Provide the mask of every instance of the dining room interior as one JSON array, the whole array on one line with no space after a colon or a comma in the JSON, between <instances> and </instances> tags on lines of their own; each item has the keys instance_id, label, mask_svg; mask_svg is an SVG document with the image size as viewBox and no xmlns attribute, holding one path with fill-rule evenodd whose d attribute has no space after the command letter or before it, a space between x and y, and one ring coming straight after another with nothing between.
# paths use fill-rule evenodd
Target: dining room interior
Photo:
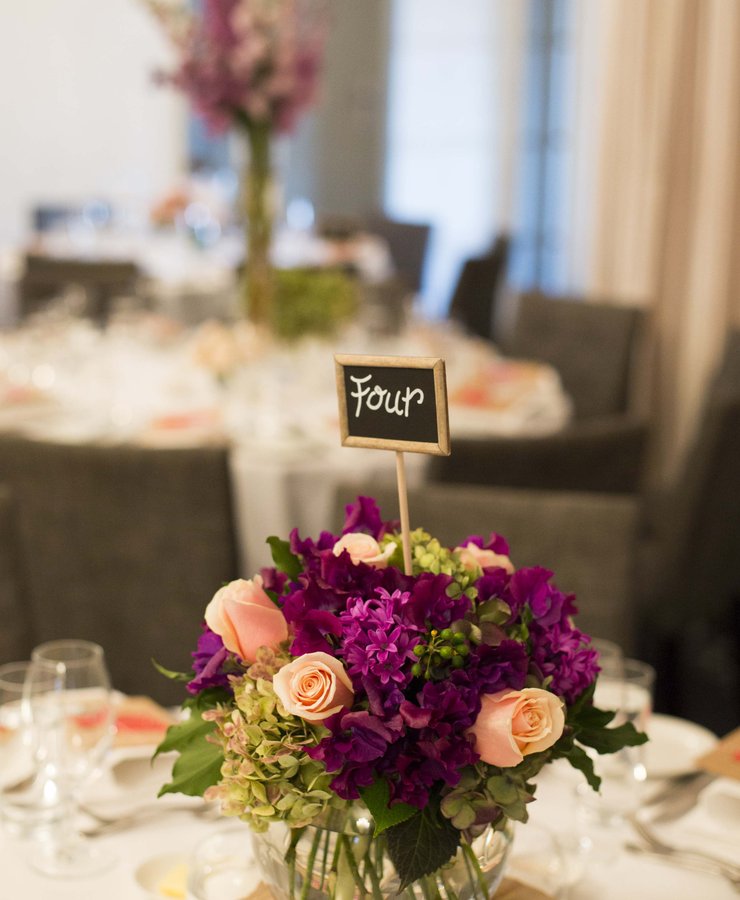
<instances>
[{"instance_id":1,"label":"dining room interior","mask_svg":"<svg viewBox=\"0 0 740 900\"><path fill-rule=\"evenodd\" d=\"M561 693L566 741L581 714L568 679L584 679L649 739L645 745L621 747L602 765L598 741L581 752L602 775L601 807L568 775L543 773L528 824L517 828L497 895L512 899L728 898L740 889L740 3L737 0L92 0L7 4L0 15L0 898L287 900L412 894L417 900L464 900L478 895L446 884L389 891L372 880L324 890L325 873L289 886L229 848L234 883L207 886L229 820L213 813L216 788L167 792L149 814L162 783L189 784L192 771L163 772L175 749L188 757L165 729L183 727L178 706L237 673L280 683L268 657L233 649L239 629L216 599L226 587L247 582L249 608L279 610L284 652L340 658L353 592L374 591L388 605L413 579L447 579L442 622L407 652L410 674L389 676L370 690L346 655L356 705L345 715L379 717L388 678L405 692L396 720L415 730L436 665L461 667L516 642L529 653L526 688ZM342 365L397 367L408 377L440 360L432 443L388 439L400 419L414 419L412 392L343 383ZM113 699L106 740L89 734L108 713L78 709L53 742L44 740L40 697L104 685ZM403 807L398 742L353 796L382 774ZM351 419L365 405L392 422L372 437L353 438ZM684 813L663 812L665 797L695 792ZM374 548L356 552L343 540L357 530ZM640 669L637 710L622 709ZM60 837L75 823L85 848ZM690 847L689 862L659 847Z\"/></svg>"}]
</instances>

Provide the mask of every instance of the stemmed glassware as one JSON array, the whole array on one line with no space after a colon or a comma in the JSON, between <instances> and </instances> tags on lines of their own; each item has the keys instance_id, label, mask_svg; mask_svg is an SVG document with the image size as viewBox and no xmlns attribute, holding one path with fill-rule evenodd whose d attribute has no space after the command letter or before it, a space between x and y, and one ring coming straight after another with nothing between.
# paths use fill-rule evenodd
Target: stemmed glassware
<instances>
[{"instance_id":1,"label":"stemmed glassware","mask_svg":"<svg viewBox=\"0 0 740 900\"><path fill-rule=\"evenodd\" d=\"M29 712L37 734L36 762L48 792L55 794L59 815L32 859L32 865L43 873L54 876L81 876L95 873L112 863L114 858L83 838L75 828L80 791L102 763L112 739L113 710L110 681L101 646L88 641L71 639L52 641L40 645L33 650L26 686ZM56 675L53 682L49 683L50 666ZM45 688L38 690L38 681L43 681Z\"/></svg>"}]
</instances>

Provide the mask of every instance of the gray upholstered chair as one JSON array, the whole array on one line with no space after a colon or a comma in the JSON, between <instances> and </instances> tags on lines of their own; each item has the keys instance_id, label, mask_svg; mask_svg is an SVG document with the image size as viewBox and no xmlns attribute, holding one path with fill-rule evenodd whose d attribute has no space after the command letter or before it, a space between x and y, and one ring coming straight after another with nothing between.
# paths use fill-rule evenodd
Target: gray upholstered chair
<instances>
[{"instance_id":1,"label":"gray upholstered chair","mask_svg":"<svg viewBox=\"0 0 740 900\"><path fill-rule=\"evenodd\" d=\"M543 565L555 571L555 581L562 589L576 594L579 610L579 626L593 636L616 641L629 651L634 648L633 615L633 580L634 546L639 518L639 503L635 498L570 492L527 491L458 485L425 484L409 491L410 527L422 527L448 546L454 546L471 534L487 535L494 531L504 536L510 543L512 558L516 566ZM385 519L399 518L396 485L378 482L371 484L343 484L337 493L335 527L341 524L344 505L361 493L376 497Z\"/></svg>"},{"instance_id":2,"label":"gray upholstered chair","mask_svg":"<svg viewBox=\"0 0 740 900\"><path fill-rule=\"evenodd\" d=\"M378 213L368 217L366 226L371 232L380 236L386 241L395 270L395 274L406 284L409 290L415 293L420 290L429 239L431 231L430 225L423 223L404 222L388 218Z\"/></svg>"},{"instance_id":3,"label":"gray upholstered chair","mask_svg":"<svg viewBox=\"0 0 740 900\"><path fill-rule=\"evenodd\" d=\"M726 360L708 396L704 413L683 468L666 496L652 500L646 510L650 526L643 542L638 573L640 632L640 654L657 666L656 709L699 721L721 734L732 729L740 722L740 378L730 376L731 361Z\"/></svg>"},{"instance_id":4,"label":"gray upholstered chair","mask_svg":"<svg viewBox=\"0 0 740 900\"><path fill-rule=\"evenodd\" d=\"M432 481L545 490L584 491L620 494L638 494L643 488L645 451L649 432L645 423L627 416L604 416L577 422L556 434L540 436L469 438L453 439L453 454L448 457L431 457L429 467L429 476Z\"/></svg>"},{"instance_id":5,"label":"gray upholstered chair","mask_svg":"<svg viewBox=\"0 0 740 900\"><path fill-rule=\"evenodd\" d=\"M0 479L12 492L18 519L22 584L26 587L34 643L68 636L98 641L105 648L114 686L127 693L147 693L165 704L182 700L182 686L167 681L152 668L152 657L167 668L184 671L190 669L190 652L195 648L205 607L219 585L237 576L237 559L226 448L151 449L128 446L71 446L7 437L0 439Z\"/></svg>"},{"instance_id":6,"label":"gray upholstered chair","mask_svg":"<svg viewBox=\"0 0 740 900\"><path fill-rule=\"evenodd\" d=\"M3 485L0 488L0 623L0 665L7 662L29 658L34 641L29 609L23 590L21 579L21 563L17 516L13 494L9 488Z\"/></svg>"},{"instance_id":7,"label":"gray upholstered chair","mask_svg":"<svg viewBox=\"0 0 740 900\"><path fill-rule=\"evenodd\" d=\"M600 415L623 413L628 410L634 359L641 333L644 315L641 309L550 297L536 294L527 294L519 297L513 329L504 346L507 355L533 359L551 364L560 374L564 388L573 400L575 418L580 419Z\"/></svg>"},{"instance_id":8,"label":"gray upholstered chair","mask_svg":"<svg viewBox=\"0 0 740 900\"><path fill-rule=\"evenodd\" d=\"M39 311L51 300L61 295L66 288L75 287L84 292L85 308L82 312L97 320L107 319L112 301L118 297L135 295L140 274L138 268L133 262L112 260L94 261L79 259L60 259L29 254L25 261L25 270L19 284L19 311L21 318Z\"/></svg>"},{"instance_id":9,"label":"gray upholstered chair","mask_svg":"<svg viewBox=\"0 0 740 900\"><path fill-rule=\"evenodd\" d=\"M468 333L490 340L497 340L496 328L497 301L506 276L509 247L509 238L505 235L499 235L489 252L483 256L467 259L463 264L450 302L449 317L463 326Z\"/></svg>"}]
</instances>

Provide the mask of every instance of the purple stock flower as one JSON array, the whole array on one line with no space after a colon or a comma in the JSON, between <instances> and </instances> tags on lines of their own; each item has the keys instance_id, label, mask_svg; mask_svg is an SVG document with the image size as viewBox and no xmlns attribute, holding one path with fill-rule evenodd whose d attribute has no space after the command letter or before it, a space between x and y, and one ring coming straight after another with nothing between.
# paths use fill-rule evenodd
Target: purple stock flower
<instances>
[{"instance_id":1,"label":"purple stock flower","mask_svg":"<svg viewBox=\"0 0 740 900\"><path fill-rule=\"evenodd\" d=\"M570 624L567 620L545 628L538 623L532 623L530 633L532 648L532 660L545 677L552 676L550 689L564 699L568 703L572 703L595 679L598 673L598 653L588 645L589 637Z\"/></svg>"},{"instance_id":2,"label":"purple stock flower","mask_svg":"<svg viewBox=\"0 0 740 900\"><path fill-rule=\"evenodd\" d=\"M354 532L367 532L378 541L387 533L398 529L398 522L394 521L386 522L382 520L376 501L372 497L358 496L357 500L345 507L345 519L342 534Z\"/></svg>"},{"instance_id":3,"label":"purple stock flower","mask_svg":"<svg viewBox=\"0 0 740 900\"><path fill-rule=\"evenodd\" d=\"M492 551L499 555L509 556L510 552L509 544L502 536L492 532L487 541L481 535L470 535L459 545L464 547L471 543L483 549L487 549Z\"/></svg>"},{"instance_id":4,"label":"purple stock flower","mask_svg":"<svg viewBox=\"0 0 740 900\"><path fill-rule=\"evenodd\" d=\"M456 620L464 617L471 605L469 598L463 594L454 599L447 595L447 589L453 582L452 577L444 574L421 573L415 580L410 589L411 596L406 613L408 620L420 627L443 629Z\"/></svg>"},{"instance_id":5,"label":"purple stock flower","mask_svg":"<svg viewBox=\"0 0 740 900\"><path fill-rule=\"evenodd\" d=\"M215 633L204 623L198 641L196 650L192 653L194 677L187 685L188 693L196 694L208 688L215 687L222 687L230 689L227 673L222 668L230 655L224 646L221 637Z\"/></svg>"},{"instance_id":6,"label":"purple stock flower","mask_svg":"<svg viewBox=\"0 0 740 900\"><path fill-rule=\"evenodd\" d=\"M266 123L285 134L293 129L300 114L312 104L317 92L326 33L326 22L321 4L315 0L203 0L202 11L186 19L160 2L153 4L154 10L179 54L178 64L174 72L162 78L187 94L212 131L222 131L236 121L249 124Z\"/></svg>"},{"instance_id":7,"label":"purple stock flower","mask_svg":"<svg viewBox=\"0 0 740 900\"><path fill-rule=\"evenodd\" d=\"M420 639L421 629L405 621L403 613L408 604L410 594L395 590L393 594L382 588L378 588L375 597L369 599L353 598L348 602L346 611L339 616L343 632L341 647L347 671L368 696L372 711L379 715L389 710L397 710L403 698L401 691L410 682L412 675L408 663L416 660L412 650Z\"/></svg>"}]
</instances>

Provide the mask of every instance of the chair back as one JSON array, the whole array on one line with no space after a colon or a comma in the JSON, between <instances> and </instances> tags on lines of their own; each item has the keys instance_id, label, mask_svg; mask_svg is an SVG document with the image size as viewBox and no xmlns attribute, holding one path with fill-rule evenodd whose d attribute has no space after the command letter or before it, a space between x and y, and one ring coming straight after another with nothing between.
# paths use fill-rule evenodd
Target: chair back
<instances>
[{"instance_id":1,"label":"chair back","mask_svg":"<svg viewBox=\"0 0 740 900\"><path fill-rule=\"evenodd\" d=\"M658 668L656 703L658 709L699 722L721 734L736 726L740 716L740 463L740 369L737 365L738 341L729 340L728 351L710 387L693 444L656 523L652 556L647 558L647 586L640 603L642 655Z\"/></svg>"},{"instance_id":2,"label":"chair back","mask_svg":"<svg viewBox=\"0 0 740 900\"><path fill-rule=\"evenodd\" d=\"M461 323L468 333L491 340L496 340L496 321L498 297L506 276L509 250L509 238L502 234L496 240L492 248L486 255L466 260L463 264L451 300L449 312L450 318Z\"/></svg>"},{"instance_id":3,"label":"chair back","mask_svg":"<svg viewBox=\"0 0 740 900\"><path fill-rule=\"evenodd\" d=\"M404 281L410 291L417 293L421 287L424 266L431 229L430 224L403 222L391 219L380 215L374 215L369 218L367 224L368 230L386 240L396 275Z\"/></svg>"},{"instance_id":4,"label":"chair back","mask_svg":"<svg viewBox=\"0 0 740 900\"><path fill-rule=\"evenodd\" d=\"M227 455L225 447L156 449L127 446L72 446L7 437L0 439L0 478L13 492L19 523L22 578L27 590L34 642L73 636L99 642L105 649L114 686L128 694L145 693L166 704L182 700L182 686L167 681L153 669L152 657L170 670L189 671L205 606L219 585L237 576L237 562Z\"/></svg>"},{"instance_id":5,"label":"chair back","mask_svg":"<svg viewBox=\"0 0 740 900\"><path fill-rule=\"evenodd\" d=\"M644 422L625 415L600 417L576 423L553 435L454 439L452 456L430 459L429 477L435 481L559 491L583 491L616 494L640 494L643 488L648 429Z\"/></svg>"},{"instance_id":6,"label":"chair back","mask_svg":"<svg viewBox=\"0 0 740 900\"><path fill-rule=\"evenodd\" d=\"M112 302L116 297L133 295L136 291L140 273L138 267L131 261L96 261L48 257L36 255L27 255L25 269L19 285L19 315L23 318L41 310L51 300L63 293L65 289L72 287L80 288L84 299L84 308L80 311L96 320L106 320Z\"/></svg>"},{"instance_id":7,"label":"chair back","mask_svg":"<svg viewBox=\"0 0 740 900\"><path fill-rule=\"evenodd\" d=\"M644 312L637 308L599 304L577 300L562 299L535 294L527 294L520 297L512 333L506 348L509 355L533 359L551 364L559 372L565 391L573 398L575 418L624 412L628 409L635 358L644 320Z\"/></svg>"},{"instance_id":8,"label":"chair back","mask_svg":"<svg viewBox=\"0 0 740 900\"><path fill-rule=\"evenodd\" d=\"M34 641L30 613L23 590L21 579L21 564L17 514L12 491L3 484L0 488L0 620L3 624L0 628L0 665L8 662L29 658Z\"/></svg>"}]
</instances>

